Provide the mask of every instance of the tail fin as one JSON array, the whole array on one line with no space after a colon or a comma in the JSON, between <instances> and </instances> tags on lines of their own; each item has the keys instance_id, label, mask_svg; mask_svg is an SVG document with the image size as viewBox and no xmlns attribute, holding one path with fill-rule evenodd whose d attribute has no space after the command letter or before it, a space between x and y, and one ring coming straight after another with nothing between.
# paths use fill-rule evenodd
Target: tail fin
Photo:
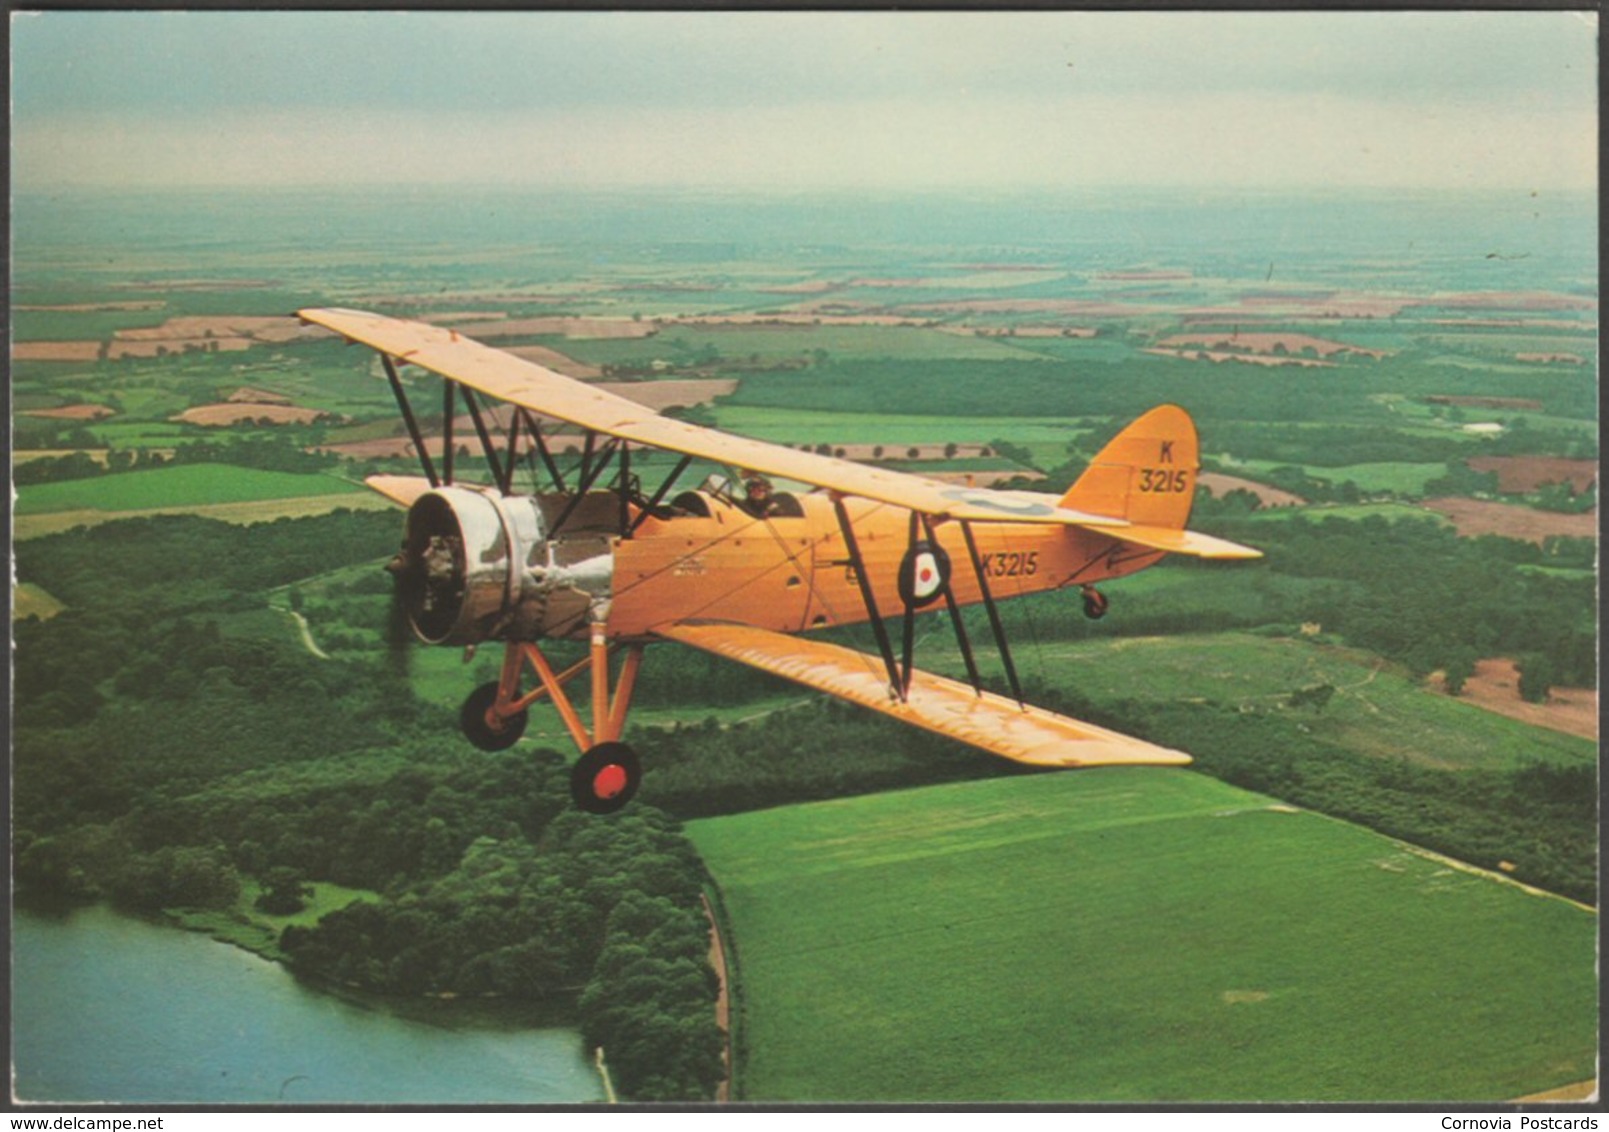
<instances>
[{"instance_id":1,"label":"tail fin","mask_svg":"<svg viewBox=\"0 0 1609 1132\"><path fill-rule=\"evenodd\" d=\"M1063 507L1126 520L1139 525L1184 529L1191 510L1199 465L1198 437L1191 417L1182 409L1173 405L1157 406L1136 419L1106 445L1060 501Z\"/></svg>"}]
</instances>

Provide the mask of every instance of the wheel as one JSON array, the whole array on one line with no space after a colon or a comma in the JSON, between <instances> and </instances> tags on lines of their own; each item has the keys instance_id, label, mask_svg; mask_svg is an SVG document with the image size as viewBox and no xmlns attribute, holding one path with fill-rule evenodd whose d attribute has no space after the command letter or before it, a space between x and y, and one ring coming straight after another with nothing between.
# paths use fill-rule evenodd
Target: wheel
<instances>
[{"instance_id":1,"label":"wheel","mask_svg":"<svg viewBox=\"0 0 1609 1132\"><path fill-rule=\"evenodd\" d=\"M478 686L466 699L460 710L460 726L467 739L483 751L498 751L507 749L520 739L527 725L528 712L524 711L502 719L500 726L495 726L489 714L497 699L499 686L495 681Z\"/></svg>"},{"instance_id":2,"label":"wheel","mask_svg":"<svg viewBox=\"0 0 1609 1132\"><path fill-rule=\"evenodd\" d=\"M1086 588L1083 592L1083 611L1085 616L1092 620L1097 620L1105 616L1109 607L1109 600L1104 594L1092 588Z\"/></svg>"},{"instance_id":3,"label":"wheel","mask_svg":"<svg viewBox=\"0 0 1609 1132\"><path fill-rule=\"evenodd\" d=\"M607 814L619 810L633 797L640 785L642 777L640 762L634 750L623 743L607 741L593 747L580 757L571 772L571 793L577 806L588 813Z\"/></svg>"}]
</instances>

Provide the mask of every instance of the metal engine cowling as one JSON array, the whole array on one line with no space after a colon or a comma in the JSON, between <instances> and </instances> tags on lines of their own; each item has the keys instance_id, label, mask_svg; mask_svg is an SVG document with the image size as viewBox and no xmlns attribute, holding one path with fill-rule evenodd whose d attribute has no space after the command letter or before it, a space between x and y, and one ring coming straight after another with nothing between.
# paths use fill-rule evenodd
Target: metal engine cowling
<instances>
[{"instance_id":1,"label":"metal engine cowling","mask_svg":"<svg viewBox=\"0 0 1609 1132\"><path fill-rule=\"evenodd\" d=\"M399 597L415 635L430 644L467 644L494 639L530 639L549 634L562 622L583 620L590 603L607 596L613 567L607 556L580 569L556 566L541 502L532 496L502 496L465 487L443 486L421 495L409 509L403 548L387 567L395 577Z\"/></svg>"}]
</instances>

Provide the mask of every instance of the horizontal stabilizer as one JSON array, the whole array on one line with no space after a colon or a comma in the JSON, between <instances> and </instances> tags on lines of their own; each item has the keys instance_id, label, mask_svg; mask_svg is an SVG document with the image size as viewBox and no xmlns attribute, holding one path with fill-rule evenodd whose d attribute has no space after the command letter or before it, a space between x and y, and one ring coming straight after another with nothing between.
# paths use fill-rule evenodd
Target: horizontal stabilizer
<instances>
[{"instance_id":1,"label":"horizontal stabilizer","mask_svg":"<svg viewBox=\"0 0 1609 1132\"><path fill-rule=\"evenodd\" d=\"M655 630L664 637L771 673L1017 762L1046 767L1072 768L1105 765L1185 765L1191 756L987 692L979 693L966 684L919 670L913 672L908 700L893 699L882 660L835 644L730 623L684 622Z\"/></svg>"},{"instance_id":2,"label":"horizontal stabilizer","mask_svg":"<svg viewBox=\"0 0 1609 1132\"><path fill-rule=\"evenodd\" d=\"M1261 551L1212 536L1184 529L1135 524L1117 531L1102 531L1123 541L1175 553L1207 559L1253 559L1262 557Z\"/></svg>"}]
</instances>

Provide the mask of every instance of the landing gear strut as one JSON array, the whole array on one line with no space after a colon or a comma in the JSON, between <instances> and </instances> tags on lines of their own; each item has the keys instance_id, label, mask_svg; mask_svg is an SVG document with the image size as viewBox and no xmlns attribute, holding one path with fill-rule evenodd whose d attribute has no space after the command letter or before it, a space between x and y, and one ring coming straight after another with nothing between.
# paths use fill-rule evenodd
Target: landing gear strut
<instances>
[{"instance_id":1,"label":"landing gear strut","mask_svg":"<svg viewBox=\"0 0 1609 1132\"><path fill-rule=\"evenodd\" d=\"M1109 599L1103 594L1092 586L1087 585L1082 588L1084 616L1092 620L1098 620L1106 615L1109 607Z\"/></svg>"},{"instance_id":2,"label":"landing gear strut","mask_svg":"<svg viewBox=\"0 0 1609 1132\"><path fill-rule=\"evenodd\" d=\"M620 740L642 654L642 645L629 645L611 696L610 657L615 648L609 645L603 621L593 623L589 656L558 674L533 642L507 642L499 681L479 686L465 701L460 713L460 725L467 739L482 750L497 751L510 747L524 734L530 705L545 696L550 698L582 756L571 771L571 793L578 807L590 813L612 813L628 803L639 788L643 774L637 754ZM585 670L591 675L590 729L565 689L565 685ZM522 694L521 681L527 662L539 678L538 687Z\"/></svg>"}]
</instances>

